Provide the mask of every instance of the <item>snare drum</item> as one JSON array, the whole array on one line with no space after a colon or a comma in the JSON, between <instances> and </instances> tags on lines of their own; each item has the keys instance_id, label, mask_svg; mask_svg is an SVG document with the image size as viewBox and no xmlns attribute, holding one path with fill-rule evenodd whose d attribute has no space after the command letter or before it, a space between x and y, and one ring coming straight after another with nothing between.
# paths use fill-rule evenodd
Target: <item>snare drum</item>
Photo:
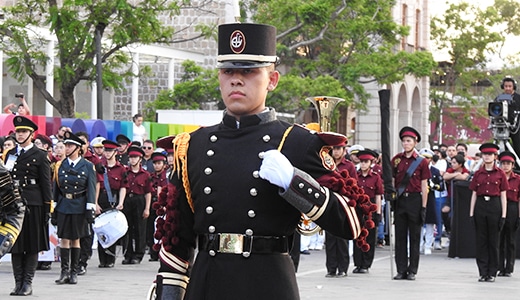
<instances>
[{"instance_id":1,"label":"snare drum","mask_svg":"<svg viewBox=\"0 0 520 300\"><path fill-rule=\"evenodd\" d=\"M125 235L128 229L128 224L125 215L120 211L116 209L112 209L104 212L94 219L93 230L96 234L100 244L103 248L107 248L111 246L116 243L119 239Z\"/></svg>"}]
</instances>

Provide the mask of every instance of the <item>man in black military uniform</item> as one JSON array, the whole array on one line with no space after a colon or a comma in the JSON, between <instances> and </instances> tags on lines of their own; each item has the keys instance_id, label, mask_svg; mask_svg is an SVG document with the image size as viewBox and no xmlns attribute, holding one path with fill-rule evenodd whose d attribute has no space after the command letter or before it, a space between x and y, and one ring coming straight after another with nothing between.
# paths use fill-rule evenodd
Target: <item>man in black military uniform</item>
<instances>
[{"instance_id":1,"label":"man in black military uniform","mask_svg":"<svg viewBox=\"0 0 520 300\"><path fill-rule=\"evenodd\" d=\"M26 201L27 205L23 226L19 236L11 251L12 268L15 280L15 287L10 295L32 295L32 282L38 262L38 252L49 250L48 218L52 199L51 188L51 180L50 161L46 152L33 145L32 140L35 132L39 127L29 119L21 116L16 116L13 121L15 128L15 136L18 146L10 150L4 158L4 164L10 172L15 183L19 185L22 198Z\"/></svg>"},{"instance_id":2,"label":"man in black military uniform","mask_svg":"<svg viewBox=\"0 0 520 300\"><path fill-rule=\"evenodd\" d=\"M366 231L355 210L361 206L370 211L368 198L352 178L342 178L329 154L330 145L338 144L347 139L342 135L319 133L278 120L274 109L265 106L266 94L276 88L280 74L274 69L278 59L276 55L276 29L272 26L256 24L224 24L219 27L218 61L220 90L226 109L222 122L217 125L201 128L192 133L182 133L175 137L174 166L166 198L159 197L156 207L159 216L156 237L161 243L159 255L161 265L157 279L157 299L184 299L217 299L280 299L289 300L300 299L292 261L287 252L302 212L325 230L346 239L357 239L358 245L368 250L361 231ZM192 259L197 239L199 252L192 267Z\"/></svg>"},{"instance_id":3,"label":"man in black military uniform","mask_svg":"<svg viewBox=\"0 0 520 300\"><path fill-rule=\"evenodd\" d=\"M129 138L123 134L118 134L116 137L116 142L120 145L118 149L117 159L122 165L127 166L128 166L129 159L128 161L128 155L127 151L131 142Z\"/></svg>"}]
</instances>

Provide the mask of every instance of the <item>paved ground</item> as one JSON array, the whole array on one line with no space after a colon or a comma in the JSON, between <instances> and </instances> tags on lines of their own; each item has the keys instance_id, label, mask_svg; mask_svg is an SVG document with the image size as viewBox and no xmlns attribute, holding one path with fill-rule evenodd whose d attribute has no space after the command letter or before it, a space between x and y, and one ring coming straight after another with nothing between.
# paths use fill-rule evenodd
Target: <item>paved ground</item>
<instances>
[{"instance_id":1,"label":"paved ground","mask_svg":"<svg viewBox=\"0 0 520 300\"><path fill-rule=\"evenodd\" d=\"M312 251L310 255L302 255L299 272L297 274L302 299L383 299L388 300L397 299L401 300L412 299L428 300L433 299L518 299L520 291L520 273L510 278L497 278L496 283L479 283L475 259L452 259L447 257L447 249L434 251L433 255L421 256L419 272L416 281L391 281L389 247L376 250L376 259L369 274L352 274L352 264L347 278L325 278L325 251ZM58 286L53 282L59 276L59 263L54 263L51 271L37 271L34 283L34 294L31 298L44 299L102 300L135 299L145 299L147 291L155 275L159 263L144 261L139 265L122 265L119 257L114 269L99 269L97 256L93 256L87 274L79 277L79 284ZM10 299L9 293L14 285L10 262L2 262L0 266L0 299Z\"/></svg>"}]
</instances>

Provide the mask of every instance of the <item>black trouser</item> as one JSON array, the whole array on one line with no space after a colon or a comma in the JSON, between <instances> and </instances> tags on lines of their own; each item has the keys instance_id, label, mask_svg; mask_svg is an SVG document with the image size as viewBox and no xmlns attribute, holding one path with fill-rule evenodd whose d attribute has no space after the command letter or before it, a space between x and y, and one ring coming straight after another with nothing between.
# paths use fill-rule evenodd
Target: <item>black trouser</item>
<instances>
[{"instance_id":1,"label":"black trouser","mask_svg":"<svg viewBox=\"0 0 520 300\"><path fill-rule=\"evenodd\" d=\"M335 236L325 231L326 266L328 274L336 274L336 271L341 272L347 272L350 260L349 250L348 245L348 240L341 238Z\"/></svg>"},{"instance_id":2,"label":"black trouser","mask_svg":"<svg viewBox=\"0 0 520 300\"><path fill-rule=\"evenodd\" d=\"M158 252L153 250L153 245L155 244L154 237L155 229L156 229L155 225L155 221L157 217L156 211L154 209L150 208L150 212L149 216L147 220L146 235L146 243L149 249L150 258L154 260L158 260ZM158 200L155 198L152 200L152 204Z\"/></svg>"},{"instance_id":3,"label":"black trouser","mask_svg":"<svg viewBox=\"0 0 520 300\"><path fill-rule=\"evenodd\" d=\"M86 268L88 264L88 261L91 257L93 252L92 250L93 242L93 235L92 224L88 224L89 230L89 235L88 235L84 237L80 238L80 257L78 266L82 266Z\"/></svg>"},{"instance_id":4,"label":"black trouser","mask_svg":"<svg viewBox=\"0 0 520 300\"><path fill-rule=\"evenodd\" d=\"M519 216L518 208L519 204L518 202L508 201L507 204L507 210L506 221L502 230L500 233L499 254L499 271L507 273L513 273L516 256L516 248L517 228L516 228Z\"/></svg>"},{"instance_id":5,"label":"black trouser","mask_svg":"<svg viewBox=\"0 0 520 300\"><path fill-rule=\"evenodd\" d=\"M401 196L397 201L397 206L395 209L394 217L395 231L395 260L397 268L397 272L400 274L405 274L410 273L417 274L418 270L420 253L420 240L422 224L421 218L422 196L420 193L412 193L407 196ZM409 243L409 259L408 256L408 241Z\"/></svg>"},{"instance_id":6,"label":"black trouser","mask_svg":"<svg viewBox=\"0 0 520 300\"><path fill-rule=\"evenodd\" d=\"M146 247L146 225L147 221L142 217L145 206L145 195L140 195L132 194L127 196L124 205L123 213L125 214L128 224L128 229L125 240L127 243L123 245L125 254L125 259L130 260L135 259L141 261L144 255Z\"/></svg>"},{"instance_id":7,"label":"black trouser","mask_svg":"<svg viewBox=\"0 0 520 300\"><path fill-rule=\"evenodd\" d=\"M292 246L289 252L290 255L294 265L295 271L296 273L298 270L300 258L300 256L301 236L299 232L295 230L295 232L292 238Z\"/></svg>"},{"instance_id":8,"label":"black trouser","mask_svg":"<svg viewBox=\"0 0 520 300\"><path fill-rule=\"evenodd\" d=\"M475 204L474 213L474 219L476 235L476 260L480 276L496 276L498 268L499 228L499 221L501 217L501 204L500 197L492 197L487 202L482 196L478 196Z\"/></svg>"}]
</instances>

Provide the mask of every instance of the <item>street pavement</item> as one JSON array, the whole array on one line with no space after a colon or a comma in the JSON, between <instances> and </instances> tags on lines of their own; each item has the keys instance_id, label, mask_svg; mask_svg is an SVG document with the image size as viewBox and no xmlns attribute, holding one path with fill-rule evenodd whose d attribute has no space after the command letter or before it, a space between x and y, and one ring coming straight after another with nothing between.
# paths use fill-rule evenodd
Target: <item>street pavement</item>
<instances>
[{"instance_id":1,"label":"street pavement","mask_svg":"<svg viewBox=\"0 0 520 300\"><path fill-rule=\"evenodd\" d=\"M297 277L300 289L301 299L318 299L322 300L335 299L377 299L394 300L417 299L421 300L440 299L448 300L457 299L518 299L520 292L520 274L514 274L511 278L498 277L495 283L477 282L478 272L475 259L447 258L448 249L434 250L432 255L421 255L419 271L416 281L403 280L399 281L392 280L390 252L390 247L376 248L376 257L369 274L353 274L353 259L349 268L348 276L343 278L325 278L325 251L311 251L311 255L302 255ZM79 277L77 285L56 285L53 281L59 277L59 263L54 263L50 271L37 271L33 286L34 292L32 298L41 299L102 300L135 299L146 299L146 294L155 276L159 262L148 262L147 256L140 265L122 265L120 256L115 267L111 269L98 269L97 251L94 251L94 256L91 260L86 274ZM14 284L10 262L1 262L0 267L0 299L10 299L9 294Z\"/></svg>"}]
</instances>

